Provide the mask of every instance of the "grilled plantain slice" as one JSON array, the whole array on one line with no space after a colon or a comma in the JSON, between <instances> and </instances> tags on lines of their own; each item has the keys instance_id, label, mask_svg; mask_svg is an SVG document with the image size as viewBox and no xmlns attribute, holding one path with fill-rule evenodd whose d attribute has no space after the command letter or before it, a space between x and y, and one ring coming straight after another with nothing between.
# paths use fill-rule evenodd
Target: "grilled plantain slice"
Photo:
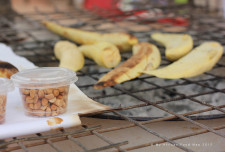
<instances>
[{"instance_id":1,"label":"grilled plantain slice","mask_svg":"<svg viewBox=\"0 0 225 152\"><path fill-rule=\"evenodd\" d=\"M65 27L48 21L44 21L43 24L51 31L57 34L75 42L81 44L92 44L98 42L105 42L103 41L109 42L115 45L119 48L120 51L131 51L133 45L137 43L138 43L138 39L134 36L130 35L126 33L107 33L103 34L95 32L91 32L80 30L75 28Z\"/></svg>"},{"instance_id":2,"label":"grilled plantain slice","mask_svg":"<svg viewBox=\"0 0 225 152\"><path fill-rule=\"evenodd\" d=\"M79 51L76 45L68 41L59 41L55 44L54 49L54 53L57 59L61 60L60 61L59 67L62 67L67 68L71 70L76 71L80 70L84 66L84 62L85 62L83 54Z\"/></svg>"},{"instance_id":3,"label":"grilled plantain slice","mask_svg":"<svg viewBox=\"0 0 225 152\"><path fill-rule=\"evenodd\" d=\"M94 86L94 88L99 89L110 86L130 80L135 78L141 75L141 71L145 70L145 69L149 70L157 68L160 65L161 59L160 53L158 49L155 45L148 43L143 43L145 42L134 45L133 48L134 55L126 61L119 66L108 73L101 78Z\"/></svg>"},{"instance_id":4,"label":"grilled plantain slice","mask_svg":"<svg viewBox=\"0 0 225 152\"><path fill-rule=\"evenodd\" d=\"M150 71L146 71L142 72L150 75L153 75L160 78L175 79L189 77L193 77L201 74L212 69L214 65L218 62L223 53L223 47L217 42L205 42L191 51L191 52L177 61L165 67L158 69Z\"/></svg>"},{"instance_id":5,"label":"grilled plantain slice","mask_svg":"<svg viewBox=\"0 0 225 152\"><path fill-rule=\"evenodd\" d=\"M155 33L151 35L151 38L156 41L160 43L166 47L166 49L165 54L168 60L173 61L177 60L182 57L189 53L192 50L193 46L193 41L191 36L187 34L178 34L160 33Z\"/></svg>"},{"instance_id":6,"label":"grilled plantain slice","mask_svg":"<svg viewBox=\"0 0 225 152\"><path fill-rule=\"evenodd\" d=\"M84 56L94 60L98 65L103 66L107 68L112 68L118 65L121 59L120 53L117 47L114 45L110 43L106 42L96 42L98 43L87 45L82 45L82 46L78 48L83 54Z\"/></svg>"}]
</instances>

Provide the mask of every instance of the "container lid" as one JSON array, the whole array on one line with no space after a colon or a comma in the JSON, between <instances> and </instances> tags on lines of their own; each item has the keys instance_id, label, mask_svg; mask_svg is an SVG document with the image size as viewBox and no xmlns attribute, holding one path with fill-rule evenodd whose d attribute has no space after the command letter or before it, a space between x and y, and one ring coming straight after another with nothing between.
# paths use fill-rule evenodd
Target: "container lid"
<instances>
[{"instance_id":1,"label":"container lid","mask_svg":"<svg viewBox=\"0 0 225 152\"><path fill-rule=\"evenodd\" d=\"M75 72L65 68L57 67L40 67L42 68L37 68L25 70L17 73L12 76L11 78L16 86L20 88L32 88L36 89L45 88L51 88L69 85L72 83L76 82L78 79Z\"/></svg>"},{"instance_id":2,"label":"container lid","mask_svg":"<svg viewBox=\"0 0 225 152\"><path fill-rule=\"evenodd\" d=\"M14 88L13 82L9 79L1 77L0 78L0 85L1 83L0 88L0 94L3 93L7 93L8 91L12 91Z\"/></svg>"}]
</instances>

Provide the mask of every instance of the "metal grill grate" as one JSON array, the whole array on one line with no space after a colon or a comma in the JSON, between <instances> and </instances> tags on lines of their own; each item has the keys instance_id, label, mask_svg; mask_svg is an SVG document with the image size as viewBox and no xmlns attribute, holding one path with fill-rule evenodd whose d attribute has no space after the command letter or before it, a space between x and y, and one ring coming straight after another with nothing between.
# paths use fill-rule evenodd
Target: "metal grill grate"
<instances>
[{"instance_id":1,"label":"metal grill grate","mask_svg":"<svg viewBox=\"0 0 225 152\"><path fill-rule=\"evenodd\" d=\"M214 105L199 99L197 97L215 94L219 94L224 98L225 88L213 86L214 82L219 82L224 83L225 56L224 53L222 58L212 71L207 72L202 76L196 78L184 79L177 81L170 81L164 84L158 84L155 77L145 75L125 83L101 90L95 90L91 87L101 76L110 70L98 67L93 61L86 59L85 67L77 73L80 80L77 85L87 95L97 101L109 99L110 101L115 103L114 108L110 110L83 115L80 117L87 116L105 118L128 120L130 124L117 127L113 127L101 129L100 126L83 126L79 129L68 130L63 128L56 133L43 134L39 133L30 137L25 137L21 138L17 137L0 143L0 147L2 151L11 151L21 149L28 152L30 147L47 144L52 147L55 151L62 152L63 150L54 144L55 142L69 140L80 147L83 151L88 152L102 151L109 149L115 151L130 151L167 142L184 151L194 151L187 147L177 143L176 140L210 132L225 139L225 134L218 131L225 128L225 123L221 126L211 127L197 121L194 119L204 119L221 118L225 116L225 104L219 105ZM109 31L114 32L119 31L128 32L138 37L140 41L146 41L156 43L150 39L149 35L154 31L190 33L193 37L195 47L205 40L214 40L219 41L224 47L225 29L225 20L221 18L213 16L214 17L207 16L202 13L203 10L194 9L187 6L172 7L177 16L187 17L190 22L188 26L175 26L170 24L158 23L156 22L158 18L141 18L136 16L130 17L135 12L133 11L122 14L112 14L108 11L100 11L97 9L93 10L97 15L93 15L93 12L89 12L71 9L67 10L59 10L56 6L53 12L44 12L37 9L35 12L23 14L10 13L5 16L0 16L0 41L9 44L18 55L23 55L38 66L57 66L58 62L54 56L52 51L54 43L62 38L50 33L41 25L40 21L45 20L51 20L68 26L75 27L92 31L107 32ZM152 142L148 142L137 145L133 145L123 148L121 146L129 143L129 138L125 141L114 142L103 133L114 132L133 127L137 127L161 139ZM168 138L161 133L157 132L146 126L151 123L164 121L166 120L183 120L199 127L202 129L193 133L188 133ZM149 106L160 111L162 111L169 114L162 117L143 117L131 116L123 111L133 110ZM192 104L200 104L203 108L182 113L177 112L163 105L165 104L185 100ZM101 147L89 149L80 142L79 138L84 137L92 137L92 134L108 144ZM155 90L159 90L171 95L170 98L153 101L152 98L146 97L138 93L149 93ZM189 85L193 85L197 87L205 88L208 90L200 89L195 94L182 93L173 89L175 87L186 87ZM127 105L122 101L118 100L118 96L129 96L128 103L130 98L135 99L135 102ZM158 46L162 54L162 65L168 65L170 62L165 59L162 46ZM124 53L122 56L123 61L130 57L131 53ZM218 113L210 115L200 115L206 112L212 111L217 111ZM131 87L141 83L143 87ZM26 141L33 141L27 144ZM141 122L137 120L146 120Z\"/></svg>"}]
</instances>

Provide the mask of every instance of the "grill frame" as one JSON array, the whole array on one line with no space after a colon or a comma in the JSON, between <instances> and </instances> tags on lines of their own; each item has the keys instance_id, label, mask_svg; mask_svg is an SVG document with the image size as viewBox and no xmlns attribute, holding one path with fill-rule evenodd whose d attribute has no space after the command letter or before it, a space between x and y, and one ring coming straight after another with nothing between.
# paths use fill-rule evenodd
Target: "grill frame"
<instances>
[{"instance_id":1,"label":"grill frame","mask_svg":"<svg viewBox=\"0 0 225 152\"><path fill-rule=\"evenodd\" d=\"M98 151L108 149L113 147L117 149L117 151L128 151L142 147L154 145L165 142L168 142L185 151L192 151L192 150L177 143L174 140L206 133L206 132L210 132L222 137L225 138L225 135L218 132L217 130L224 129L225 125L212 128L195 121L197 119L202 119L225 118L225 112L223 109L225 105L216 106L205 103L194 98L201 95L215 93L219 92L225 94L225 89L219 89L200 83L203 81L210 81L214 79L220 79L224 80L225 76L218 76L212 73L206 72L205 75L209 75L215 78L199 81L195 81L187 79L181 79L186 82L183 84L173 84L173 86L191 84L197 85L211 89L212 91L205 92L194 95L187 95L179 93L180 97L171 99L153 102L140 97L129 91L117 86L110 87L116 90L119 90L121 94L125 94L138 99L141 103L140 104L123 107L114 108L109 110L79 116L84 117L88 116L102 118L109 118L127 120L133 124L121 127L114 127L105 129L101 129L97 126L92 127L82 126L83 129L72 132L68 132L64 129L60 129L60 133L56 134L42 135L41 133L37 133L34 137L26 138L20 138L16 137L9 141L0 144L0 148L15 143L19 145L9 148L2 149L9 152L10 151L18 149L22 149L25 151L30 151L26 148L44 144L47 144L57 151L63 151L54 145L54 142L67 139L72 141L79 146L85 151ZM118 130L125 128L128 128L136 126L162 139L162 140L136 146L132 146L123 150L120 146L128 143L128 141L124 141L116 143L112 142L105 136L101 133ZM170 139L148 128L143 125L155 122L163 121L168 120L172 121L177 120L185 120L204 129L193 134L188 134L181 136L176 136ZM14 29L7 30L3 29L4 33L0 38L9 44L15 51L17 53L21 55L21 51L26 44L32 45L36 45L42 49L46 49L51 50L55 41L58 40L44 41L40 41L27 30L18 31L24 33L33 39L33 42L22 44L23 38L13 39L9 39L7 33L19 32ZM208 107L203 110L194 111L183 114L175 113L159 105L166 102L170 102L187 99L204 105ZM157 108L172 114L172 116L156 118L152 117L128 117L118 112L129 109L137 108L150 105ZM87 136L90 135L94 135L106 142L108 146L99 147L99 149L88 149L83 145L76 138L83 136ZM45 55L53 55L53 52L48 52L43 55L37 52L25 56L39 66L46 65L55 65L59 62L55 59ZM89 18L92 13L90 13L79 10L60 11L56 6L53 13L49 13L43 12L36 8L34 15L41 15L45 17L45 19L49 19L49 15L54 14L66 14L69 19L74 17L71 12L87 15ZM35 27L36 30L44 30L44 27L39 26L37 20L28 17L33 14L14 14L8 14L8 16L17 16L23 19L28 23ZM169 86L163 86L144 80L155 77L147 76L139 78L131 81L144 81L144 82L154 86L156 88L148 88L144 90L146 91L153 89L162 89L174 93ZM110 23L115 21L107 18L116 18L114 14L110 15L103 11L103 15L97 15L91 18L91 20L98 20ZM196 113L200 113L212 110L217 110L223 113L219 115L198 117L198 116L187 117ZM93 75L106 73L105 71L96 73L85 73L81 71L78 73L78 77L87 76L95 81L99 79ZM12 27L14 26L9 17L8 18L1 16L3 22ZM45 57L45 61L37 62L30 59L35 56ZM42 139L43 141L28 145L22 143L25 141L39 140ZM225 68L225 65L218 62L214 69L219 68ZM93 61L86 59L89 62L84 66L92 66L96 64ZM92 87L93 83L88 85L77 85L80 88ZM107 97L106 95L93 98L95 100ZM108 112L111 112L115 115L101 115ZM138 18L138 24L143 24L143 21ZM167 63L165 65L170 63L163 56L163 60ZM127 59L128 57L122 55L123 61ZM118 94L107 95L109 96L117 96ZM136 120L146 120L143 122L139 122ZM190 13L189 18L194 18ZM77 23L78 27L83 24ZM222 40L223 47L225 44ZM148 38L151 43L153 41ZM162 50L161 46L158 47ZM191 9L188 6L187 9ZM93 10L96 14L96 10Z\"/></svg>"}]
</instances>

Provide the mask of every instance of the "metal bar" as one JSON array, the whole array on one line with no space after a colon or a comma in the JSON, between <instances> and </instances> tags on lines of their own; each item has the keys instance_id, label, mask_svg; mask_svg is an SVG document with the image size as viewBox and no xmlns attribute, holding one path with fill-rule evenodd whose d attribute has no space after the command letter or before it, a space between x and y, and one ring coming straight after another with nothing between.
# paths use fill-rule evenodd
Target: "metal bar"
<instances>
[{"instance_id":1,"label":"metal bar","mask_svg":"<svg viewBox=\"0 0 225 152\"><path fill-rule=\"evenodd\" d=\"M88 149L76 139L74 138L70 135L68 135L67 138L72 141L76 143L78 145L86 152L88 152Z\"/></svg>"},{"instance_id":2,"label":"metal bar","mask_svg":"<svg viewBox=\"0 0 225 152\"><path fill-rule=\"evenodd\" d=\"M129 143L126 141L123 142L111 144L107 146L104 146L99 148L88 150L88 152L98 152L104 150L113 148L118 147Z\"/></svg>"},{"instance_id":3,"label":"metal bar","mask_svg":"<svg viewBox=\"0 0 225 152\"><path fill-rule=\"evenodd\" d=\"M115 113L115 114L120 116L126 120L127 120L133 123L141 128L154 135L162 139L163 139L168 142L185 151L189 152L193 152L193 151L177 143L172 140L171 140L168 138L164 136L163 136L156 132L148 128L136 121L121 114L115 111L116 112L112 112Z\"/></svg>"},{"instance_id":4,"label":"metal bar","mask_svg":"<svg viewBox=\"0 0 225 152\"><path fill-rule=\"evenodd\" d=\"M103 129L98 130L99 134L100 133L108 132L116 130L124 129L136 126L135 124L129 124L131 125L126 125L118 127L114 127ZM173 115L173 116L164 117L151 120L147 121L139 122L140 124L144 125L146 124L158 122L172 119L177 118L177 117ZM208 109L198 110L200 111L191 112L183 114L181 115L186 116L196 114L206 112L214 109L212 108L206 108ZM224 108L225 106L224 104L223 106L219 106L220 108Z\"/></svg>"},{"instance_id":5,"label":"metal bar","mask_svg":"<svg viewBox=\"0 0 225 152\"><path fill-rule=\"evenodd\" d=\"M59 152L63 152L64 151L60 149L53 144L50 139L47 139L47 143L54 149Z\"/></svg>"},{"instance_id":6,"label":"metal bar","mask_svg":"<svg viewBox=\"0 0 225 152\"><path fill-rule=\"evenodd\" d=\"M101 134L94 130L90 132L92 132L92 133L103 140L108 143L112 146L114 144L116 144L112 142L107 138ZM126 150L123 150L123 149L119 147L114 147L116 148L121 152L126 152ZM128 143L128 141L124 141L124 143Z\"/></svg>"},{"instance_id":7,"label":"metal bar","mask_svg":"<svg viewBox=\"0 0 225 152\"><path fill-rule=\"evenodd\" d=\"M69 132L59 133L55 134L51 134L37 137L32 137L20 138L11 140L7 142L3 143L0 144L0 147L3 147L10 144L15 143L26 141L41 140L43 139L54 138L65 136L71 135L78 134L90 131L97 129L101 128L99 127L101 126L92 126L94 127L84 128L86 129L77 130Z\"/></svg>"},{"instance_id":8,"label":"metal bar","mask_svg":"<svg viewBox=\"0 0 225 152\"><path fill-rule=\"evenodd\" d=\"M26 148L22 142L18 142L18 144L25 152L29 152L30 151Z\"/></svg>"}]
</instances>

